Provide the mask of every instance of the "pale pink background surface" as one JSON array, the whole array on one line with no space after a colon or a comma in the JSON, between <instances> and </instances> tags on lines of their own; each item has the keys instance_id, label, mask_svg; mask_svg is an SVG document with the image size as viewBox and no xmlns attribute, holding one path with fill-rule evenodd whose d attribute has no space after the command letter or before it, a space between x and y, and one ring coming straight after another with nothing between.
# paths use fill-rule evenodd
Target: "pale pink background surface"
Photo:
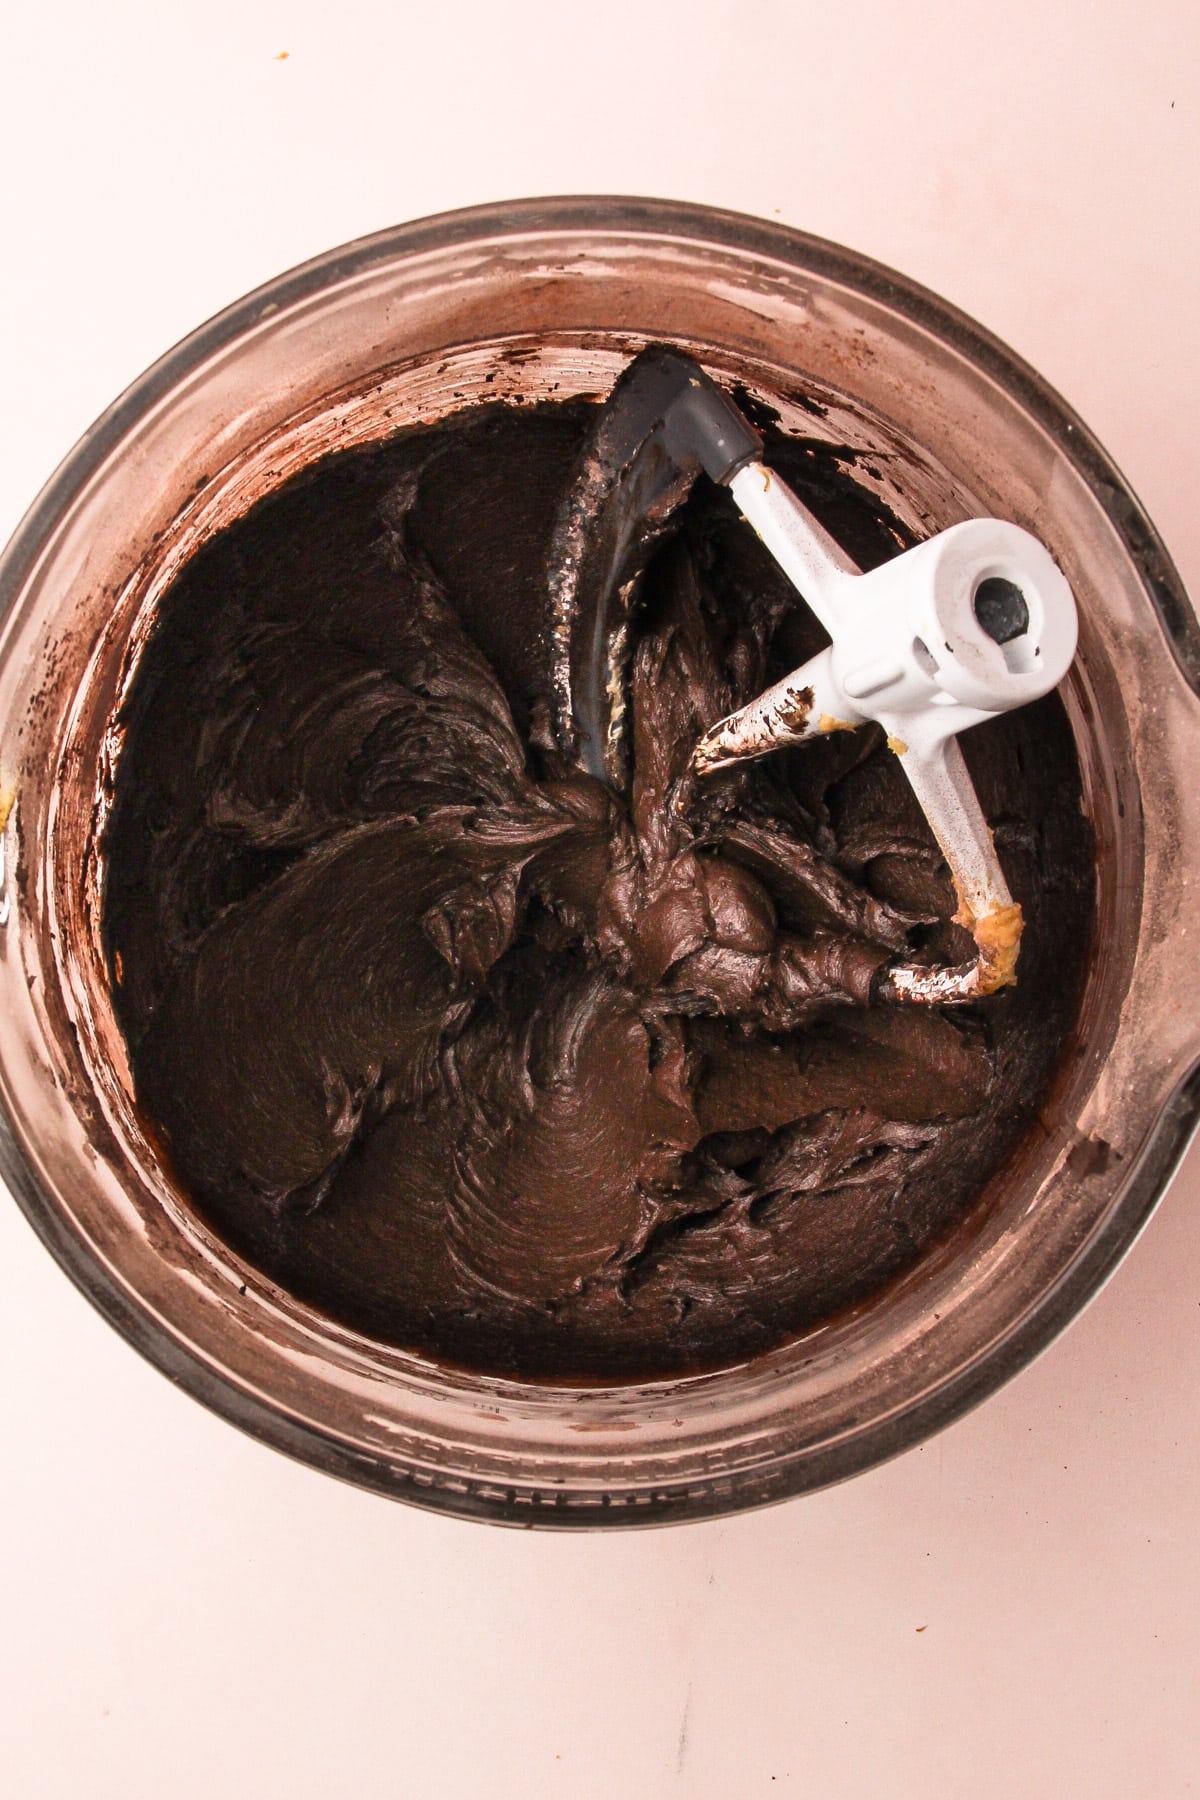
<instances>
[{"instance_id":1,"label":"pale pink background surface","mask_svg":"<svg viewBox=\"0 0 1200 1800\"><path fill-rule=\"evenodd\" d=\"M258 1446L172 1390L87 1308L9 1204L0 1205L0 1655L0 1780L18 1800L436 1794L491 1797L728 1796L1178 1796L1200 1785L1200 1159L1194 1154L1122 1270L1067 1336L995 1399L924 1447L835 1491L727 1522L634 1536L525 1536L441 1520L341 1487ZM0 122L0 537L93 416L158 353L225 302L308 255L386 224L469 202L548 192L639 192L716 203L805 226L889 262L965 307L1027 357L1083 412L1146 501L1194 591L1199 591L1200 13L1192 0L968 4L570 4L114 3L10 7L3 32Z\"/></svg>"}]
</instances>

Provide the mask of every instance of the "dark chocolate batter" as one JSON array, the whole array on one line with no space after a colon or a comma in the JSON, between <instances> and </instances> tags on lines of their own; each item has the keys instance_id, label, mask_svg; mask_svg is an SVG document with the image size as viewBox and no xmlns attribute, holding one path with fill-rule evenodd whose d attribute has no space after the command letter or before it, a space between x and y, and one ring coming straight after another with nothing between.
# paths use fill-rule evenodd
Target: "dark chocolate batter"
<instances>
[{"instance_id":1,"label":"dark chocolate batter","mask_svg":"<svg viewBox=\"0 0 1200 1800\"><path fill-rule=\"evenodd\" d=\"M490 406L321 463L198 552L165 599L131 692L106 849L105 932L141 1110L194 1204L238 1251L286 1288L351 1326L447 1362L544 1380L633 1379L711 1368L749 1357L874 1294L959 1223L1036 1112L1076 1012L1092 903L1092 859L1070 730L1056 697L970 733L963 745L1027 926L1018 988L956 1014L870 1004L872 976L899 949L963 958L948 877L896 762L873 729L842 733L695 786L688 759L704 729L820 646L820 632L723 491L701 480L648 564L629 680L629 779L618 793L574 768L553 746L544 637L547 545L592 409L576 405L520 411ZM853 480L853 453L768 432L768 457L865 569L909 541L885 507Z\"/></svg>"}]
</instances>

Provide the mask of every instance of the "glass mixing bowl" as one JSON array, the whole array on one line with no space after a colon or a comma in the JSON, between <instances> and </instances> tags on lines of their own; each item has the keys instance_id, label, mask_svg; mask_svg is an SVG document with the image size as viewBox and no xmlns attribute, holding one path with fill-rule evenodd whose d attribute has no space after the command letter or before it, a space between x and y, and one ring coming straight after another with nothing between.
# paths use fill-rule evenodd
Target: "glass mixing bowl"
<instances>
[{"instance_id":1,"label":"glass mixing bowl","mask_svg":"<svg viewBox=\"0 0 1200 1800\"><path fill-rule=\"evenodd\" d=\"M1099 1286L1143 1225L1184 1146L1200 1105L1200 975L1187 945L1200 935L1200 802L1192 767L1200 738L1200 631L1174 569L1138 503L1087 429L1028 367L948 305L862 257L787 229L705 208L617 198L518 202L421 221L330 252L242 300L168 354L98 421L38 498L0 563L0 1006L0 1168L35 1228L70 1276L133 1344L199 1400L282 1450L363 1485L455 1513L516 1523L583 1526L696 1518L779 1498L847 1476L901 1450L982 1398L1044 1346ZM115 715L165 586L201 542L313 459L474 402L600 394L644 342L666 339L775 401L788 422L877 453L879 491L923 533L977 512L1012 518L1044 539L1072 583L1083 616L1079 657L1064 690L1097 844L1098 913L1077 1026L1037 1122L955 1235L871 1303L755 1361L698 1378L612 1387L543 1387L445 1369L336 1326L241 1263L188 1209L139 1124L100 949L101 834L122 741ZM825 402L824 421L803 411L798 392Z\"/></svg>"}]
</instances>

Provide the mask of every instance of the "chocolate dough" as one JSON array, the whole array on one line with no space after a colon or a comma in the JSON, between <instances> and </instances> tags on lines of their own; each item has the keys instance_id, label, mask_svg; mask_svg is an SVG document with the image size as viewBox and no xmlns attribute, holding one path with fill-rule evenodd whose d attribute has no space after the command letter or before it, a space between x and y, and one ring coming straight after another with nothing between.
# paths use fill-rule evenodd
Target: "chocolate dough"
<instances>
[{"instance_id":1,"label":"chocolate dough","mask_svg":"<svg viewBox=\"0 0 1200 1800\"><path fill-rule=\"evenodd\" d=\"M724 493L702 480L653 554L638 611L629 679L629 780L616 792L572 767L551 738L545 628L547 546L592 409L578 404L534 409L486 407L320 463L200 550L165 597L129 697L106 853L105 939L141 1110L191 1201L234 1248L285 1288L350 1326L454 1365L545 1380L638 1379L718 1367L755 1355L878 1291L954 1230L1035 1115L1078 1006L1092 902L1092 856L1070 731L1057 697L969 733L963 745L1027 927L1018 988L957 1013L870 1004L872 976L900 950L964 958L948 876L898 766L873 728L833 736L695 786L689 756L702 730L821 646L821 632ZM784 437L767 422L768 457L864 568L910 541L885 506L854 480L852 451Z\"/></svg>"}]
</instances>

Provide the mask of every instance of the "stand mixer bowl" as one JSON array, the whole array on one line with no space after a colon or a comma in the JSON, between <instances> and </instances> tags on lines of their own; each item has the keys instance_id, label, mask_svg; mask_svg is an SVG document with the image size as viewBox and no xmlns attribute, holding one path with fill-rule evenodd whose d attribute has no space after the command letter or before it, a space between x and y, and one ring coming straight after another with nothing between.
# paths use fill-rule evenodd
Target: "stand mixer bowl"
<instances>
[{"instance_id":1,"label":"stand mixer bowl","mask_svg":"<svg viewBox=\"0 0 1200 1800\"><path fill-rule=\"evenodd\" d=\"M364 1486L456 1514L529 1525L590 1526L700 1518L781 1498L848 1476L906 1448L987 1395L1046 1345L1092 1295L1132 1243L1170 1177L1200 1110L1200 975L1188 947L1200 927L1200 804L1191 770L1200 736L1200 627L1155 531L1103 451L1060 399L1006 349L943 302L853 253L780 227L714 210L645 200L528 201L426 219L330 252L242 300L169 353L99 420L40 495L0 562L0 1007L0 1168L21 1207L68 1274L131 1342L194 1397L279 1449ZM644 344L666 341L772 401L788 424L876 453L878 492L923 535L981 513L1017 522L1046 544L1079 600L1079 654L1063 688L1096 844L1097 909L1080 1015L1038 1119L956 1234L874 1301L752 1362L689 1379L599 1387L534 1385L445 1368L335 1325L245 1265L191 1210L138 1118L100 941L101 838L122 743L117 713L163 593L195 548L318 457L475 404L601 395ZM802 396L820 396L826 418L806 413Z\"/></svg>"}]
</instances>

